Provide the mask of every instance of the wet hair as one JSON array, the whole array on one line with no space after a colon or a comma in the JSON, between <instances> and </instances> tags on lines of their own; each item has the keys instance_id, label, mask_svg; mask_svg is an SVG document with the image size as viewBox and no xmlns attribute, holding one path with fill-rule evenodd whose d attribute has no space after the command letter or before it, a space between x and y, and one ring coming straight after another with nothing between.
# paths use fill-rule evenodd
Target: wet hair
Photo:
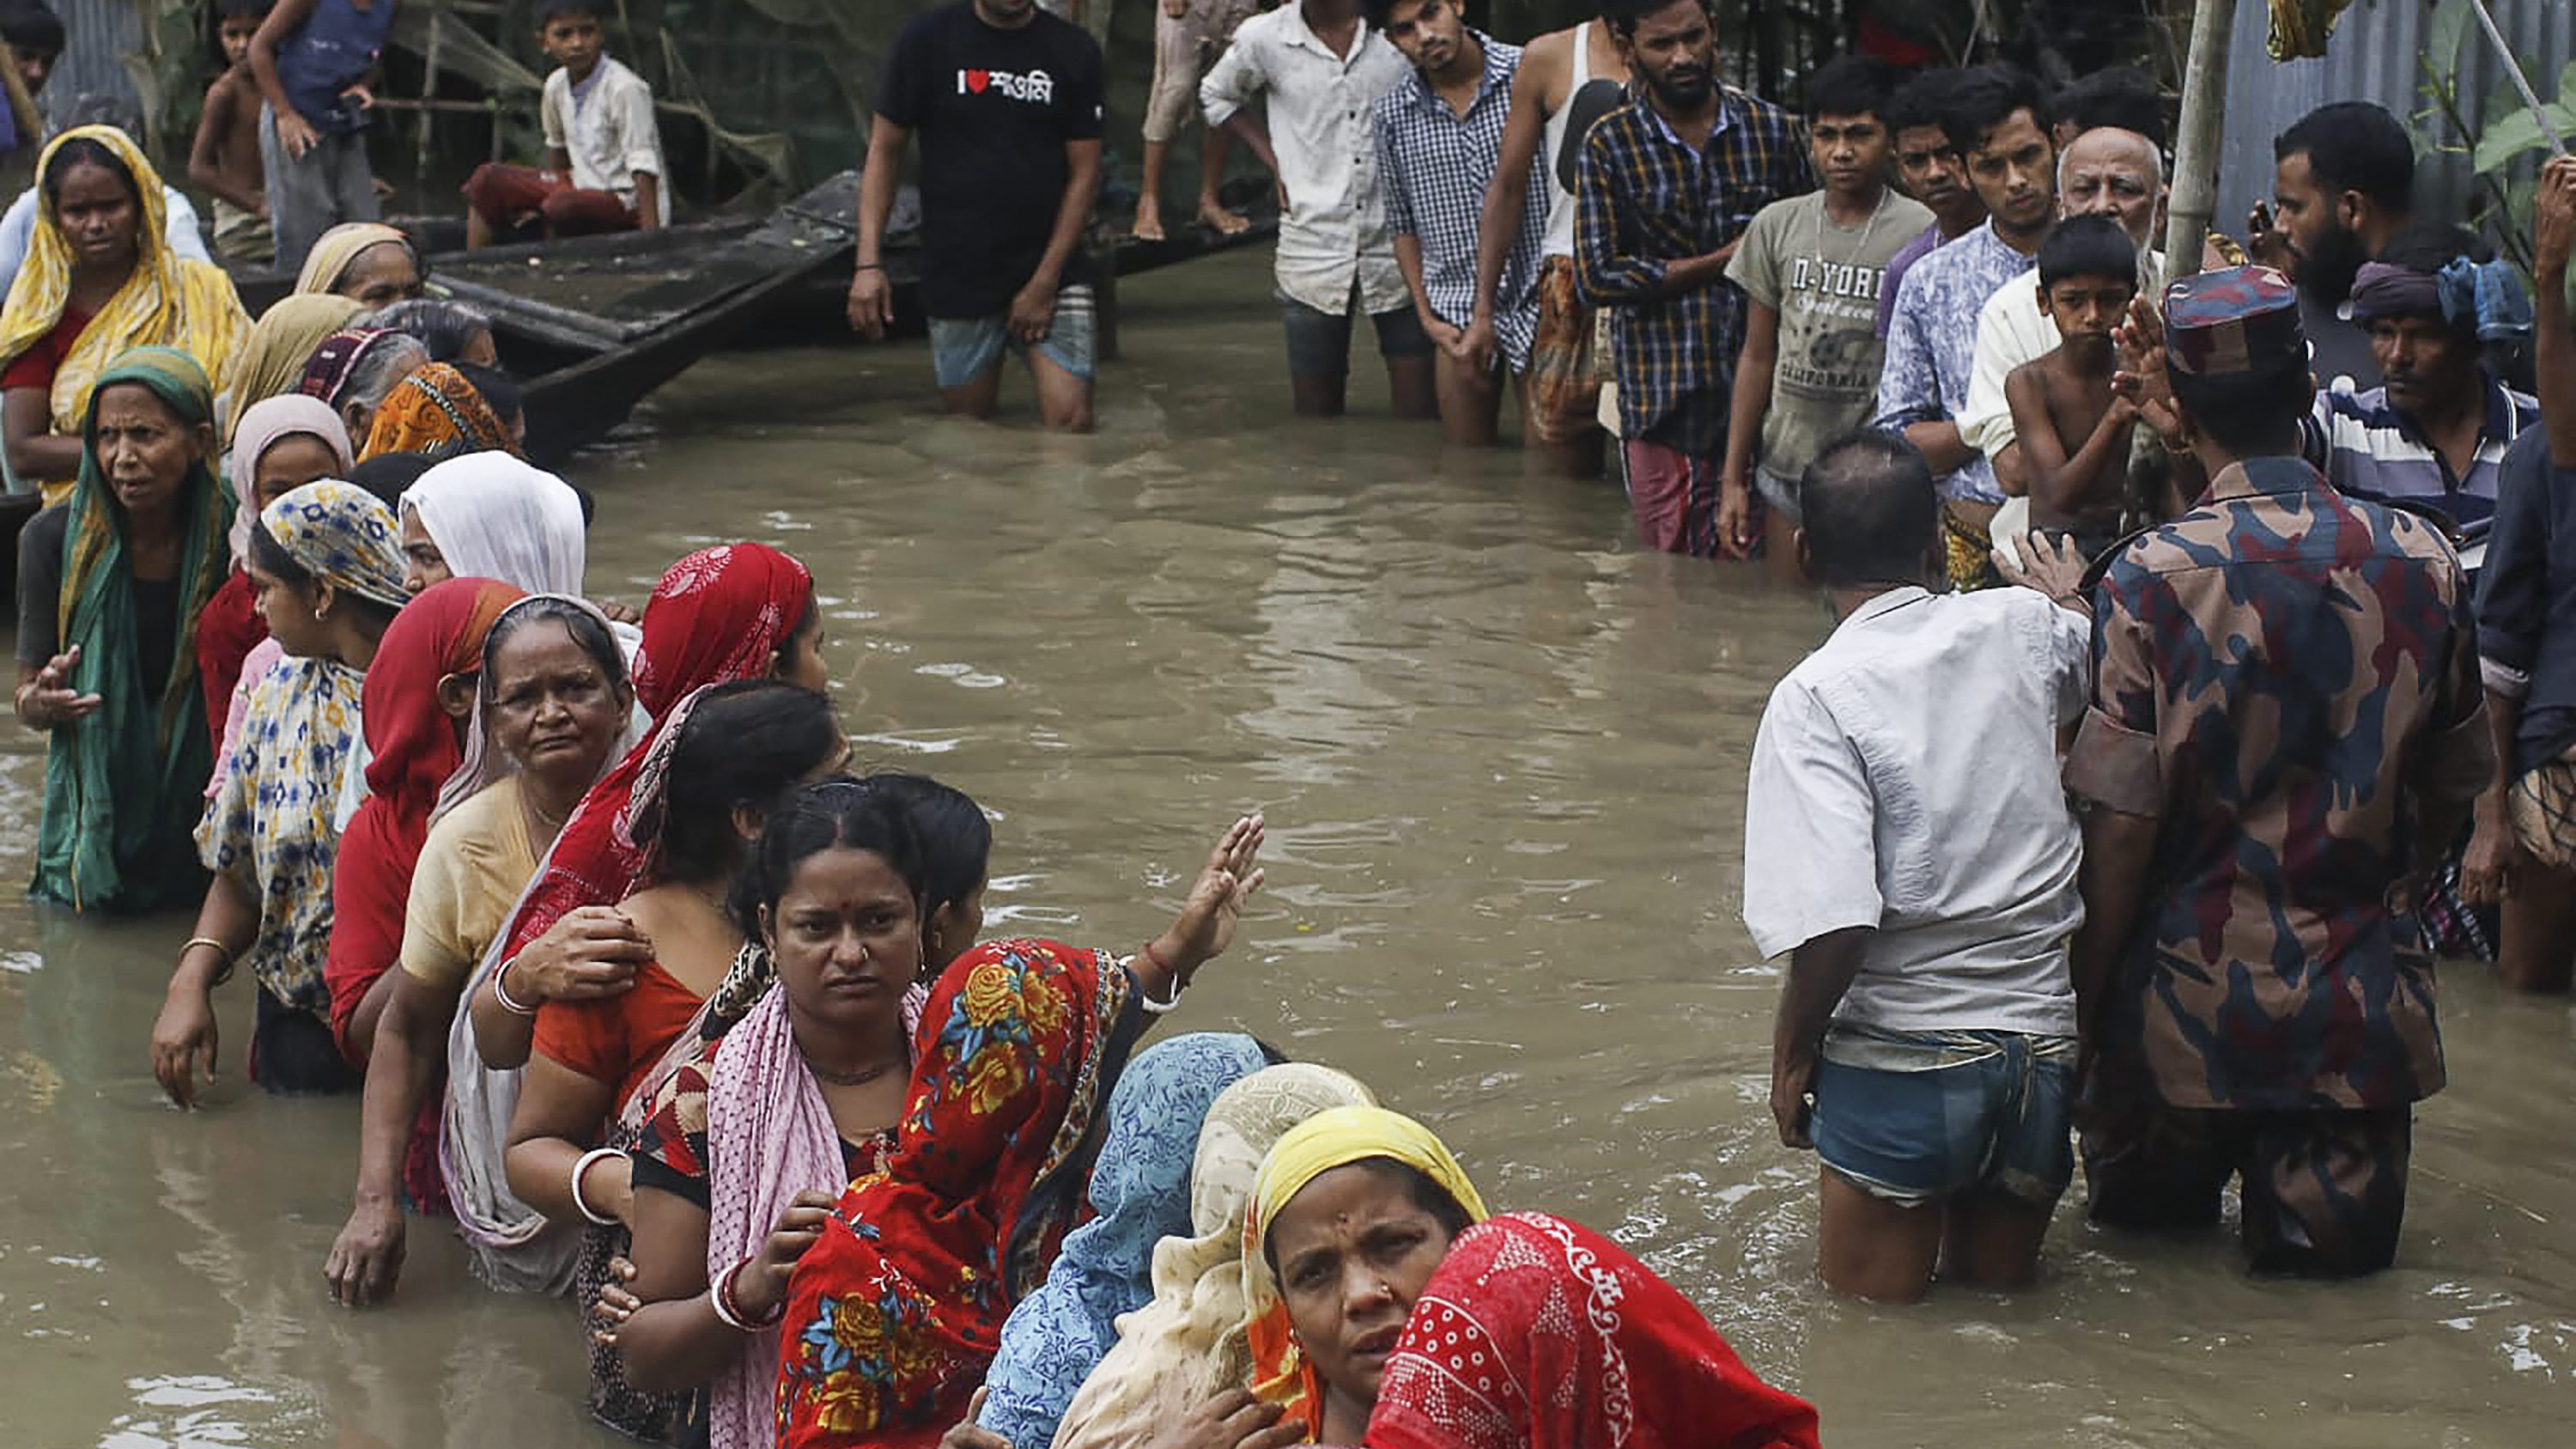
<instances>
[{"instance_id":1,"label":"wet hair","mask_svg":"<svg viewBox=\"0 0 2576 1449\"><path fill-rule=\"evenodd\" d=\"M481 668L485 701L488 705L496 688L496 665L503 642L528 625L549 621L560 623L575 642L600 668L613 688L629 688L629 674L623 651L599 614L566 598L536 598L507 608L486 635Z\"/></svg>"},{"instance_id":2,"label":"wet hair","mask_svg":"<svg viewBox=\"0 0 2576 1449\"><path fill-rule=\"evenodd\" d=\"M800 864L816 854L839 847L880 855L904 882L919 914L926 920L927 867L925 853L903 806L872 782L844 777L809 784L793 792L768 815L759 840L753 844L729 899L730 909L747 940L760 940L762 910L774 910Z\"/></svg>"},{"instance_id":3,"label":"wet hair","mask_svg":"<svg viewBox=\"0 0 2576 1449\"><path fill-rule=\"evenodd\" d=\"M2276 161L2304 154L2316 185L2328 194L2354 190L2381 207L2401 213L2411 211L2416 159L2413 143L2401 123L2386 109L2371 102L2343 101L2319 106L2278 136L2274 146Z\"/></svg>"},{"instance_id":4,"label":"wet hair","mask_svg":"<svg viewBox=\"0 0 2576 1449\"><path fill-rule=\"evenodd\" d=\"M768 815L784 795L841 747L844 737L824 696L771 678L718 684L699 699L676 738L662 801L638 814L635 835L656 842L663 879L702 880L726 873L734 866L741 844L732 818L738 809Z\"/></svg>"},{"instance_id":5,"label":"wet hair","mask_svg":"<svg viewBox=\"0 0 2576 1449\"><path fill-rule=\"evenodd\" d=\"M1643 20L1672 7L1681 0L1602 0L1602 17L1619 38L1633 38ZM1700 9L1714 21L1715 12L1712 0L1699 0Z\"/></svg>"},{"instance_id":6,"label":"wet hair","mask_svg":"<svg viewBox=\"0 0 2576 1449\"><path fill-rule=\"evenodd\" d=\"M1360 1159L1345 1165L1363 1168L1382 1179L1401 1184L1411 1205L1437 1220L1453 1239L1473 1225L1473 1215L1430 1175L1408 1163L1392 1157L1380 1156ZM1279 1270L1275 1245L1276 1217L1264 1230L1263 1257L1275 1278Z\"/></svg>"},{"instance_id":7,"label":"wet hair","mask_svg":"<svg viewBox=\"0 0 2576 1449\"><path fill-rule=\"evenodd\" d=\"M2134 285L2137 273L2136 243L2117 222L2106 216L2090 215L2068 218L2053 229L2037 253L2037 270L2043 290L2069 277L2108 277L2128 280Z\"/></svg>"},{"instance_id":8,"label":"wet hair","mask_svg":"<svg viewBox=\"0 0 2576 1449\"><path fill-rule=\"evenodd\" d=\"M314 575L282 545L278 543L262 521L254 524L250 534L248 558L258 569L301 593L310 594L315 584ZM344 590L338 599L380 629L394 618L398 607Z\"/></svg>"},{"instance_id":9,"label":"wet hair","mask_svg":"<svg viewBox=\"0 0 2576 1449\"><path fill-rule=\"evenodd\" d=\"M405 377L429 363L426 348L410 334L396 333L381 336L363 350L345 375L337 392L327 400L336 411L355 401L373 412Z\"/></svg>"},{"instance_id":10,"label":"wet hair","mask_svg":"<svg viewBox=\"0 0 2576 1449\"><path fill-rule=\"evenodd\" d=\"M1881 116L1892 134L1898 131L1942 124L1942 114L1949 92L1957 83L1962 73L1958 68L1941 67L1921 70L1891 92Z\"/></svg>"},{"instance_id":11,"label":"wet hair","mask_svg":"<svg viewBox=\"0 0 2576 1449\"><path fill-rule=\"evenodd\" d=\"M1921 576L1938 523L1939 505L1931 469L1919 450L1895 434L1866 429L1849 433L1827 445L1806 470L1798 485L1802 525L1815 574L1828 587L1911 581Z\"/></svg>"},{"instance_id":12,"label":"wet hair","mask_svg":"<svg viewBox=\"0 0 2576 1449\"><path fill-rule=\"evenodd\" d=\"M1823 116L1874 116L1886 125L1888 105L1903 75L1900 68L1880 57L1848 53L1830 60L1808 78L1804 92L1804 116L1811 122Z\"/></svg>"},{"instance_id":13,"label":"wet hair","mask_svg":"<svg viewBox=\"0 0 2576 1449\"><path fill-rule=\"evenodd\" d=\"M582 16L605 23L604 0L538 0L535 10L535 23L541 31L554 21Z\"/></svg>"},{"instance_id":14,"label":"wet hair","mask_svg":"<svg viewBox=\"0 0 2576 1449\"><path fill-rule=\"evenodd\" d=\"M864 782L903 813L920 848L924 878L919 892L925 922L941 908L964 901L987 879L992 836L989 822L978 804L967 793L926 776L900 772L884 772L868 775Z\"/></svg>"},{"instance_id":15,"label":"wet hair","mask_svg":"<svg viewBox=\"0 0 2576 1449\"><path fill-rule=\"evenodd\" d=\"M2163 95L2154 79L2135 66L2120 65L2103 68L2077 79L2058 92L2053 105L2059 119L2073 124L2079 132L2108 127L2131 131L2148 139L2161 153L2169 142Z\"/></svg>"},{"instance_id":16,"label":"wet hair","mask_svg":"<svg viewBox=\"0 0 2576 1449\"><path fill-rule=\"evenodd\" d=\"M2051 126L2052 116L2037 80L2027 71L2007 63L1991 63L1963 71L1943 99L1939 120L1953 147L1963 156L1977 149L1991 132L2008 122L2016 112L2027 110L2035 124L2044 134Z\"/></svg>"},{"instance_id":17,"label":"wet hair","mask_svg":"<svg viewBox=\"0 0 2576 1449\"><path fill-rule=\"evenodd\" d=\"M2171 390L2194 426L2221 449L2238 457L2294 451L2299 437L2299 423L2309 412L2315 387L2305 357L2255 373L2234 373L2212 376L2168 369Z\"/></svg>"},{"instance_id":18,"label":"wet hair","mask_svg":"<svg viewBox=\"0 0 2576 1449\"><path fill-rule=\"evenodd\" d=\"M363 489L399 513L401 495L419 479L437 461L429 455L415 452L388 452L359 462L346 472L344 480Z\"/></svg>"},{"instance_id":19,"label":"wet hair","mask_svg":"<svg viewBox=\"0 0 2576 1449\"><path fill-rule=\"evenodd\" d=\"M15 51L25 54L59 57L65 48L66 32L63 23L53 10L39 0L8 0L0 5L0 37Z\"/></svg>"},{"instance_id":20,"label":"wet hair","mask_svg":"<svg viewBox=\"0 0 2576 1449\"><path fill-rule=\"evenodd\" d=\"M477 334L489 334L493 324L487 315L464 304L433 298L417 298L396 303L348 323L350 329L392 330L414 337L424 345L432 361L454 363Z\"/></svg>"},{"instance_id":21,"label":"wet hair","mask_svg":"<svg viewBox=\"0 0 2576 1449\"><path fill-rule=\"evenodd\" d=\"M495 367L469 363L454 363L456 369L496 416L505 424L524 415L524 392L520 385L505 372Z\"/></svg>"},{"instance_id":22,"label":"wet hair","mask_svg":"<svg viewBox=\"0 0 2576 1449\"><path fill-rule=\"evenodd\" d=\"M59 207L61 185L75 167L86 165L97 166L109 172L122 186L129 200L140 210L142 195L136 179L123 160L99 140L91 137L77 137L61 142L45 166L42 178L42 188L47 201Z\"/></svg>"}]
</instances>

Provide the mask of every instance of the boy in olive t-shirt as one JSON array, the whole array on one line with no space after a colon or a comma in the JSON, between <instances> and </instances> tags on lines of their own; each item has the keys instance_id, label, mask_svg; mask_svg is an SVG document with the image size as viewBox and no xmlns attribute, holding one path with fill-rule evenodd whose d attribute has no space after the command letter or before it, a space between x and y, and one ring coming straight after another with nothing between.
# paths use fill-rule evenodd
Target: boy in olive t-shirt
<instances>
[{"instance_id":1,"label":"boy in olive t-shirt","mask_svg":"<svg viewBox=\"0 0 2576 1449\"><path fill-rule=\"evenodd\" d=\"M1877 58L1845 55L1820 69L1806 88L1811 161L1824 189L1773 203L1755 216L1725 274L1749 298L1745 339L1736 368L1717 526L1721 536L1749 552L1764 540L1764 504L1782 520L1770 530L1774 576L1788 578L1796 571L1787 531L1797 523L1796 480L1827 442L1870 420L1884 350L1875 328L1879 291L1888 261L1932 221L1928 210L1890 187L1892 142L1881 116L1901 72Z\"/></svg>"}]
</instances>

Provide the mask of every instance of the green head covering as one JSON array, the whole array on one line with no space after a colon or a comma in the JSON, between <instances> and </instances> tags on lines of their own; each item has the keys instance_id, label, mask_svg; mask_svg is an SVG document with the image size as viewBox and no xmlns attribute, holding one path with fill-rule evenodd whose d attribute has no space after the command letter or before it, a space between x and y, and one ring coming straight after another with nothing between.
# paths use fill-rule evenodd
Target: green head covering
<instances>
[{"instance_id":1,"label":"green head covering","mask_svg":"<svg viewBox=\"0 0 2576 1449\"><path fill-rule=\"evenodd\" d=\"M126 514L105 476L96 447L98 400L119 383L145 386L189 428L212 421L212 387L202 366L184 351L148 346L123 353L99 377L84 424L84 453L69 508L60 599L60 643L82 650L70 687L101 699L97 711L53 733L33 893L77 908L152 909L201 897L204 879L192 838L213 761L195 649L196 620L226 575L230 504L205 457L191 463L178 495L175 650L165 679L144 678Z\"/></svg>"}]
</instances>

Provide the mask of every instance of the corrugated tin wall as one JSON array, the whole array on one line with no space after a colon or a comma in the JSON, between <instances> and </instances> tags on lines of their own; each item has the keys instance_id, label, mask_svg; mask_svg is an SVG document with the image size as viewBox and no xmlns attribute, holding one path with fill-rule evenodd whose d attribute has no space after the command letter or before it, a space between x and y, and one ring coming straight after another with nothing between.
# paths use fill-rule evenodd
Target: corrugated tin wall
<instances>
[{"instance_id":1,"label":"corrugated tin wall","mask_svg":"<svg viewBox=\"0 0 2576 1449\"><path fill-rule=\"evenodd\" d=\"M2310 110L2331 100L2376 101L2410 123L2425 104L2419 94L2424 39L2436 7L2428 0L2358 0L2339 22L2323 59L2273 62L2265 50L2269 11L2261 0L2239 0L2230 53L2225 134L2220 163L2219 220L2223 229L2240 229L2251 202L2271 195L2274 138ZM2576 0L2489 0L2489 6L2543 100L2555 100L2560 72L2576 54ZM2463 216L2472 183L2466 156L2427 155L2419 165L2417 202L2428 217ZM2473 129L2505 78L2491 46L2473 24L2463 44L2463 103Z\"/></svg>"},{"instance_id":2,"label":"corrugated tin wall","mask_svg":"<svg viewBox=\"0 0 2576 1449\"><path fill-rule=\"evenodd\" d=\"M109 95L131 104L139 103L137 86L128 69L128 57L139 55L143 48L141 13L135 0L50 0L64 25L67 46L48 82L43 98L49 124L57 126L74 102L84 95Z\"/></svg>"}]
</instances>

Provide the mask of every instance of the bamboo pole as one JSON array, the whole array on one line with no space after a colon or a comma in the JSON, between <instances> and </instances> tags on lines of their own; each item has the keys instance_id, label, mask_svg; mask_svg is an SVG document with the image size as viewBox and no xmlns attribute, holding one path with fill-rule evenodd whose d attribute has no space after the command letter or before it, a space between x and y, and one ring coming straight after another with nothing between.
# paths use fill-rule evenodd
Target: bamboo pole
<instances>
[{"instance_id":1,"label":"bamboo pole","mask_svg":"<svg viewBox=\"0 0 2576 1449\"><path fill-rule=\"evenodd\" d=\"M2195 0L2188 47L2166 238L2167 267L2170 279L2198 273L2205 240L2215 218L2218 150L2223 135L2227 64L2237 0Z\"/></svg>"},{"instance_id":2,"label":"bamboo pole","mask_svg":"<svg viewBox=\"0 0 2576 1449\"><path fill-rule=\"evenodd\" d=\"M2568 154L2566 144L2520 66L2509 42L2496 23L2484 0L2468 0L2481 28L2494 48L2507 76L2529 109L2540 133L2556 156Z\"/></svg>"},{"instance_id":3,"label":"bamboo pole","mask_svg":"<svg viewBox=\"0 0 2576 1449\"><path fill-rule=\"evenodd\" d=\"M27 87L14 51L5 41L0 41L0 91L5 91L5 100L17 124L21 148L40 149L46 142L46 132L43 116Z\"/></svg>"}]
</instances>

